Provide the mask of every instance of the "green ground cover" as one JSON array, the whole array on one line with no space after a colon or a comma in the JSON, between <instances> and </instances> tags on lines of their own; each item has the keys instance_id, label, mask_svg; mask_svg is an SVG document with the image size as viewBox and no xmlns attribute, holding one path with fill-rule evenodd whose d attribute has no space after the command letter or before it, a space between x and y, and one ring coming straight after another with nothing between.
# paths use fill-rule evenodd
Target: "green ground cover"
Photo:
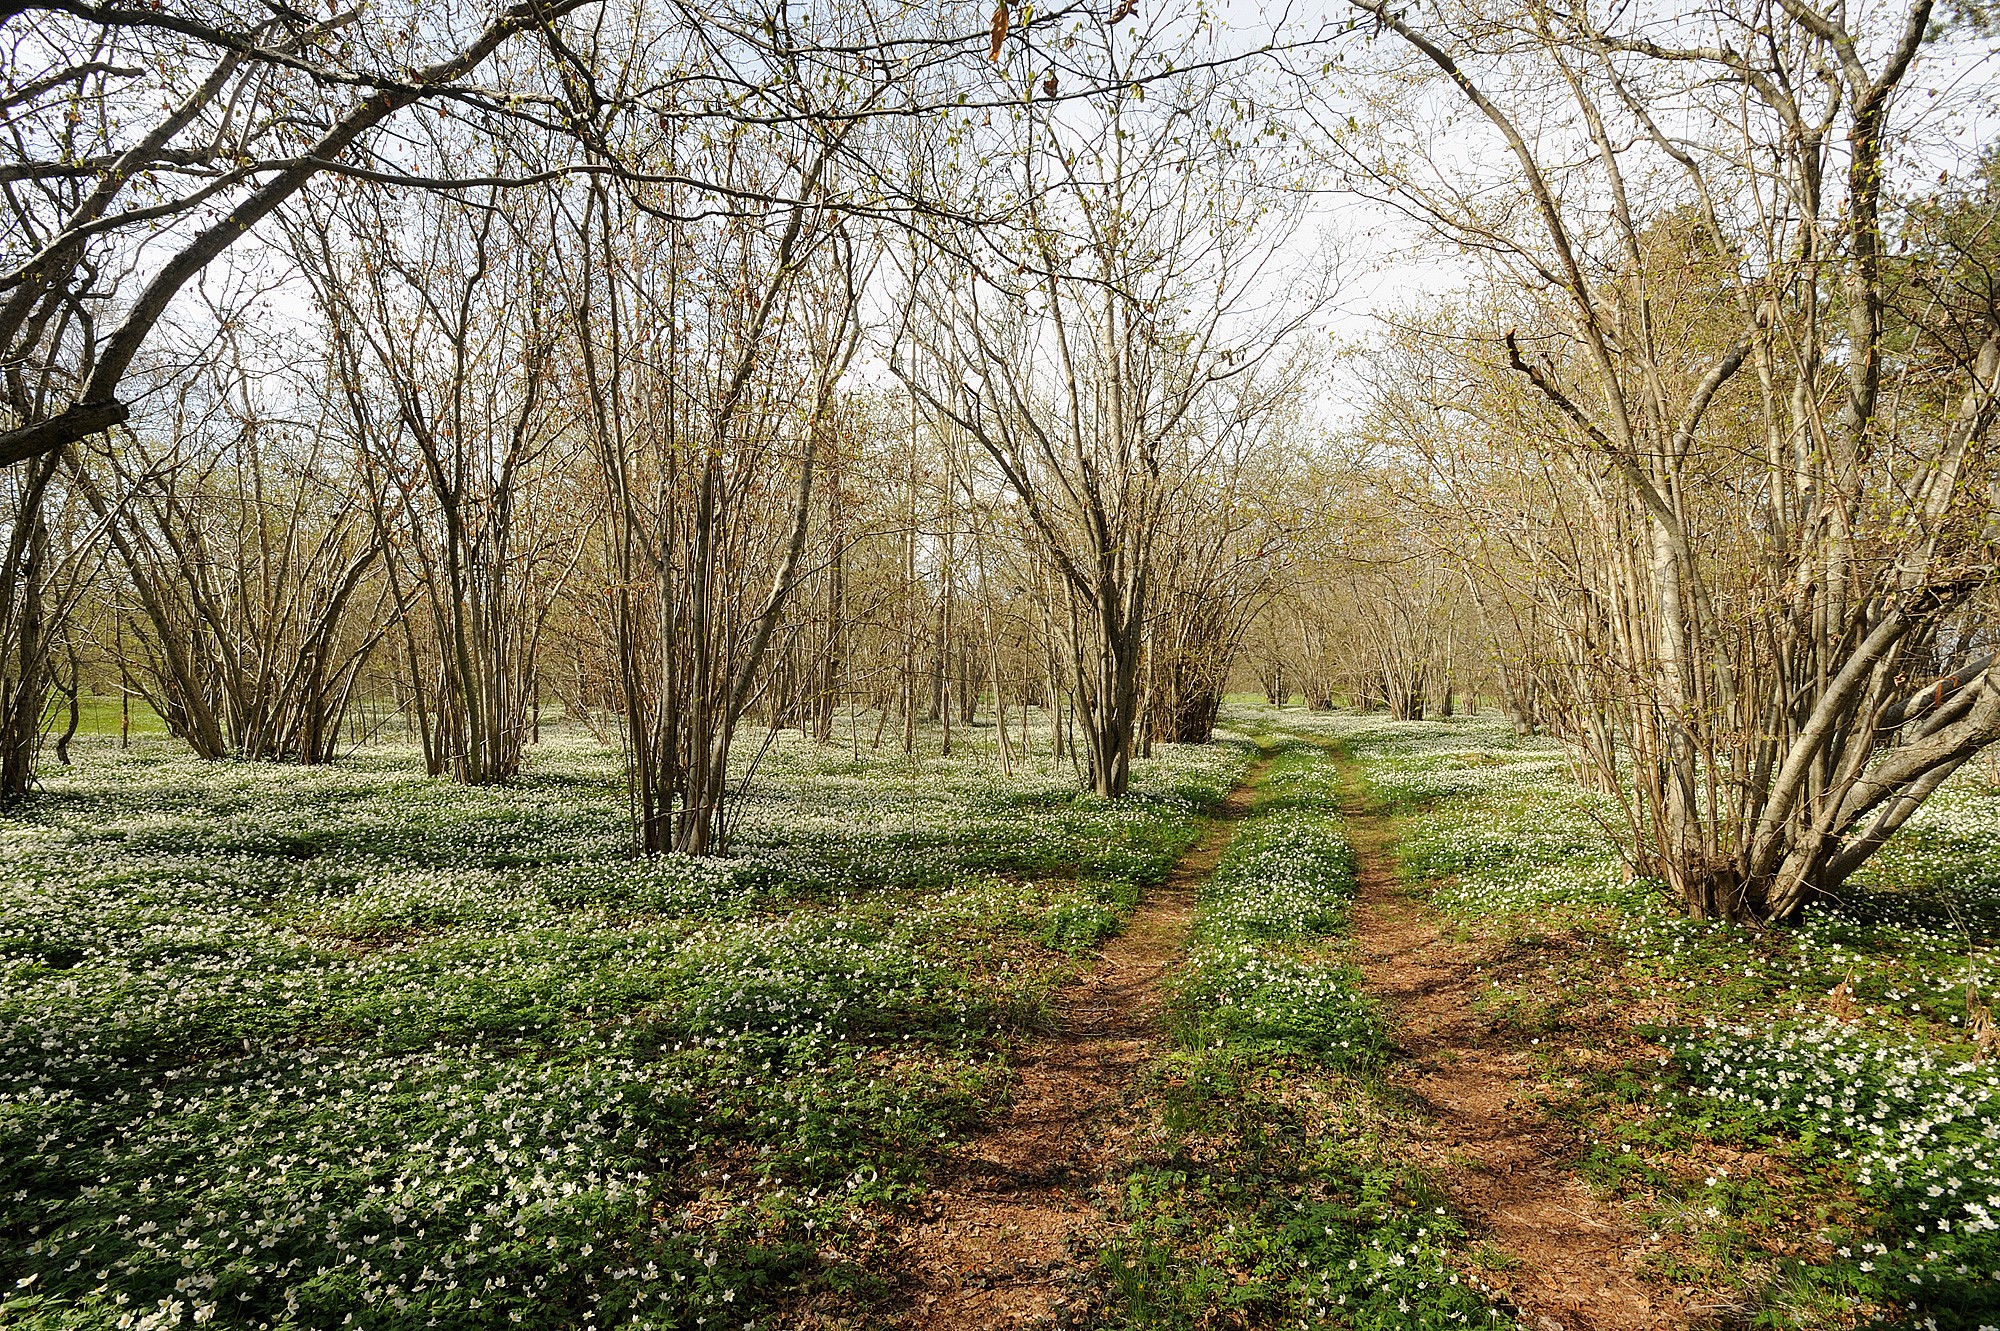
<instances>
[{"instance_id":1,"label":"green ground cover","mask_svg":"<svg viewBox=\"0 0 2000 1331\"><path fill-rule=\"evenodd\" d=\"M1326 749L1281 735L1265 742L1280 750L1233 842L1200 895L1188 959L1174 979L1170 1014L1176 1049L1152 1069L1143 1093L1140 1140L1099 1259L1105 1286L1099 1313L1111 1325L1152 1327L1323 1326L1414 1328L1501 1325L1505 1321L1461 1277L1466 1229L1433 1179L1397 1158L1407 1121L1376 1077L1391 1049L1382 1016L1345 954L1355 863L1340 810L1340 782ZM1239 724L1270 724L1253 710Z\"/></svg>"},{"instance_id":2,"label":"green ground cover","mask_svg":"<svg viewBox=\"0 0 2000 1331\"><path fill-rule=\"evenodd\" d=\"M130 733L135 736L163 736L168 733L164 722L144 699L134 696L129 701L129 711L117 695L85 694L78 699L78 735L119 735L129 720ZM58 698L51 703L52 726L58 734L67 726L67 701Z\"/></svg>"},{"instance_id":3,"label":"green ground cover","mask_svg":"<svg viewBox=\"0 0 2000 1331\"><path fill-rule=\"evenodd\" d=\"M571 735L541 747L517 786L474 791L422 778L412 753L377 749L331 768L199 763L161 744L89 743L26 815L0 823L0 1323L12 1327L771 1326L802 1299L867 1308L866 1256L879 1215L920 1189L938 1150L968 1128L1007 1077L1011 1043L1040 1019L1048 992L1172 863L1246 762L1246 747L1171 748L1138 766L1135 797L1115 804L1078 794L1068 767L1033 766L1002 780L983 754L917 764L778 741L751 786L730 862L630 858L616 756Z\"/></svg>"},{"instance_id":4,"label":"green ground cover","mask_svg":"<svg viewBox=\"0 0 2000 1331\"><path fill-rule=\"evenodd\" d=\"M1967 1025L2000 978L2000 796L1981 767L1957 777L1837 902L1815 908L1799 928L1756 932L1680 919L1657 885L1627 877L1607 828L1608 809L1574 782L1560 749L1519 739L1488 718L1400 726L1364 718L1330 718L1319 724L1364 762L1374 793L1404 811L1404 872L1489 951L1488 1011L1537 1044L1548 1112L1570 1118L1593 1143L1575 1164L1603 1188L1634 1200L1658 1227L1657 1278L1712 1291L1718 1324L1781 1326L1894 1324L1972 1329L2000 1325L2000 1066L1979 1059ZM1622 1035L1622 1058L1595 1054Z\"/></svg>"},{"instance_id":5,"label":"green ground cover","mask_svg":"<svg viewBox=\"0 0 2000 1331\"><path fill-rule=\"evenodd\" d=\"M198 763L162 740L89 740L28 814L0 823L0 1323L9 1327L783 1326L804 1306L867 1326L883 1312L881 1222L920 1196L941 1152L975 1127L1009 1077L1009 1050L1045 1018L1047 1000L1189 844L1253 751L1240 737L1142 762L1134 798L1117 804L1078 794L1069 769L1031 763L1004 779L980 745L921 762L778 741L742 801L735 859L630 858L617 756L563 731L514 787L473 791L422 778L411 752L377 747L327 769ZM1954 782L1841 901L1794 929L1760 934L1679 920L1656 887L1624 874L1598 804L1574 782L1562 752L1483 718L1416 725L1239 706L1232 721L1277 757L1202 899L1169 1007L1173 1045L1139 1087L1140 1134L1099 1241L1092 1325L1445 1327L1502 1320L1469 1281L1479 1254L1437 1180L1410 1164L1408 1110L1382 1088L1392 1044L1347 955L1353 864L1329 742L1363 761L1373 797L1399 810L1403 872L1489 960L1485 1010L1535 1049L1544 1110L1577 1126L1579 1172L1649 1218L1656 1277L1710 1294L1718 1325L2000 1326L2000 1079L1967 1028L2000 971L2000 796L1975 772Z\"/></svg>"}]
</instances>

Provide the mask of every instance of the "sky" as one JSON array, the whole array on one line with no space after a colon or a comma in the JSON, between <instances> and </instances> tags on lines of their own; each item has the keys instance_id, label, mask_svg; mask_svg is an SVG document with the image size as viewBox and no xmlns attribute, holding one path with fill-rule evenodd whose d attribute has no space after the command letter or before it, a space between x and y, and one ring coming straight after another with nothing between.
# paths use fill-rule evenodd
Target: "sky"
<instances>
[{"instance_id":1,"label":"sky","mask_svg":"<svg viewBox=\"0 0 2000 1331\"><path fill-rule=\"evenodd\" d=\"M1479 280L1481 263L1436 239L1330 167L1312 175L1308 217L1287 244L1300 271L1332 249L1339 254L1343 280L1337 295L1312 321L1317 335L1334 344L1353 347L1373 335L1383 315L1450 299ZM1906 154L1898 174L1904 179L1927 180L1934 169L1953 174L1996 141L1995 39L1959 32L1931 46L1895 109ZM1140 11L1120 33L1134 39L1145 24L1157 44L1174 33L1198 28L1219 52L1240 54L1266 45L1271 39L1325 34L1339 7L1324 4L1276 6L1241 0L1155 6L1142 0ZM1337 126L1350 114L1369 124L1368 86L1345 72L1408 52L1391 33L1370 40L1352 34L1334 45L1353 57L1326 76L1306 79L1284 95L1304 89L1319 124ZM311 307L301 282L271 279L279 270L270 251L252 243L237 247L229 266L257 276L263 317L275 327L306 321ZM1451 167L1505 174L1512 169L1499 135L1481 121L1460 118L1456 136L1429 146ZM1405 104L1414 121L1464 112L1451 89L1436 85ZM1663 33L1686 35L1690 24L1669 6L1654 4ZM864 358L854 369L858 381L881 381L880 359ZM991 71L996 84L1034 70L1009 69L1004 61ZM1902 12L1877 4L1853 9L1880 19ZM1309 70L1322 56L1296 53L1288 62ZM1409 10L1415 21L1427 21L1427 5ZM1336 417L1343 408L1334 393L1326 406ZM219 273L205 284L213 291L227 285ZM1628 22L1647 8L1635 5L1626 10Z\"/></svg>"}]
</instances>

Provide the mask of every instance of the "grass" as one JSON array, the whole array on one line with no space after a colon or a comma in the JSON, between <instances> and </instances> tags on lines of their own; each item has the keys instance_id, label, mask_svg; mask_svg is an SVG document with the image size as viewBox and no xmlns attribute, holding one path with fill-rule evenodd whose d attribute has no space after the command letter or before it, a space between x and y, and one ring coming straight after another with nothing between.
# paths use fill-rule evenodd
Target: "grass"
<instances>
[{"instance_id":1,"label":"grass","mask_svg":"<svg viewBox=\"0 0 2000 1331\"><path fill-rule=\"evenodd\" d=\"M781 740L744 802L740 856L725 862L630 858L616 757L573 735L543 746L515 787L475 791L421 778L412 753L378 749L331 768L197 763L161 742L83 744L75 768L49 773L47 797L0 830L0 1325L24 1328L123 1326L762 1326L784 1324L802 1307L861 1317L884 1288L865 1276L885 1217L923 1191L929 1172L1008 1084L1010 1047L1042 1020L1048 994L1176 858L1246 761L1243 748L1172 749L1139 767L1134 798L1116 804L1076 793L1070 773L1043 766L1003 781L977 756L919 762L825 754Z\"/></svg>"},{"instance_id":2,"label":"grass","mask_svg":"<svg viewBox=\"0 0 2000 1331\"><path fill-rule=\"evenodd\" d=\"M118 736L128 723L132 736L164 736L168 734L166 724L144 699L136 696L129 698L129 715L119 696L86 694L78 699L79 736ZM58 734L67 726L68 715L66 699L58 698L51 703L52 726Z\"/></svg>"},{"instance_id":3,"label":"grass","mask_svg":"<svg viewBox=\"0 0 2000 1331\"><path fill-rule=\"evenodd\" d=\"M1314 745L1287 742L1198 903L1189 958L1174 981L1170 1017L1175 1049L1152 1068L1140 1105L1142 1128L1099 1254L1100 1284L1088 1321L1110 1326L1183 1328L1318 1325L1378 1328L1485 1326L1504 1320L1459 1274L1466 1228L1430 1175L1401 1161L1397 1148L1408 1127L1375 1076L1391 1050L1380 1011L1345 958L1343 943L1354 886L1354 855L1340 814L1338 781L1330 755Z\"/></svg>"},{"instance_id":4,"label":"grass","mask_svg":"<svg viewBox=\"0 0 2000 1331\"><path fill-rule=\"evenodd\" d=\"M1375 795L1403 810L1402 871L1478 948L1487 978L1480 1009L1538 1044L1542 1113L1569 1123L1583 1147L1572 1166L1602 1194L1622 1198L1654 1235L1649 1268L1657 1280L1700 1290L1716 1325L1774 1327L1902 1325L1972 1330L2000 1323L2000 1077L1968 1041L1967 1014L1994 985L2000 798L1975 772L1953 783L1867 872L1845 901L1818 906L1799 928L1761 933L1680 919L1659 886L1626 875L1591 795L1572 783L1562 752L1482 720L1403 725L1350 717L1322 723L1364 761Z\"/></svg>"}]
</instances>

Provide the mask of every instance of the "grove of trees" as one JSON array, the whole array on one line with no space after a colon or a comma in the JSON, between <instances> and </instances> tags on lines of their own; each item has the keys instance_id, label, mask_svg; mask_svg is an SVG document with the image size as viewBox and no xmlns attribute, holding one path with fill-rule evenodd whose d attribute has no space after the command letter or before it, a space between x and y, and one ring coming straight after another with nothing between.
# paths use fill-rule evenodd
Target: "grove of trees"
<instances>
[{"instance_id":1,"label":"grove of trees","mask_svg":"<svg viewBox=\"0 0 2000 1331\"><path fill-rule=\"evenodd\" d=\"M637 851L726 854L743 747L788 726L825 745L953 745L975 727L1005 766L1043 746L1111 800L1152 744L1207 741L1226 688L1410 719L1487 708L1570 742L1622 819L1631 862L1698 917L1784 923L1839 886L2000 731L1994 587L2000 526L2000 153L1976 131L1994 111L1984 10L1723 0L1688 17L1607 5L1363 4L1312 19L1111 1L1062 7L575 0L323 7L205 0L151 7L45 0L3 19L7 148L0 288L0 797L29 801L92 694L129 692L204 758L328 763L373 738L409 737L432 776L474 784L513 780L550 707L626 750Z\"/></svg>"}]
</instances>

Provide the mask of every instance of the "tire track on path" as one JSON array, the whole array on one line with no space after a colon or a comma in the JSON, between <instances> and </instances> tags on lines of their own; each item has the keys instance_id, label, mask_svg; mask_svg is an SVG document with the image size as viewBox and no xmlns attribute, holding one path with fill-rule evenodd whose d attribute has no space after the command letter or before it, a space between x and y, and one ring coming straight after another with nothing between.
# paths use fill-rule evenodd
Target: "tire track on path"
<instances>
[{"instance_id":1,"label":"tire track on path","mask_svg":"<svg viewBox=\"0 0 2000 1331\"><path fill-rule=\"evenodd\" d=\"M1496 1026L1475 1008L1484 981L1477 944L1454 942L1436 911L1414 897L1397 879L1393 856L1395 833L1389 819L1366 798L1356 762L1338 753L1344 788L1343 810L1357 859L1357 892L1353 926L1356 963L1392 1013L1391 1032L1402 1055L1387 1077L1423 1114L1419 1138L1458 1206L1515 1265L1488 1283L1506 1290L1529 1331L1637 1331L1688 1326L1701 1320L1670 1291L1643 1280L1638 1272L1647 1237L1617 1203L1596 1198L1571 1166L1582 1145L1570 1130L1543 1117L1535 1107L1538 1077L1525 1038Z\"/></svg>"},{"instance_id":2,"label":"tire track on path","mask_svg":"<svg viewBox=\"0 0 2000 1331\"><path fill-rule=\"evenodd\" d=\"M1260 755L1214 814L1206 831L1159 886L1146 892L1120 934L1105 944L1093 969L1055 995L1055 1029L1019 1051L1013 1095L1005 1109L955 1153L925 1203L888 1238L896 1269L893 1326L917 1331L1033 1325L1059 1314L1065 1288L1092 1256L1088 1239L1101 1218L1103 1188L1133 1128L1127 1105L1135 1079L1163 1038L1161 981L1182 957L1198 891L1233 837L1271 760Z\"/></svg>"}]
</instances>

